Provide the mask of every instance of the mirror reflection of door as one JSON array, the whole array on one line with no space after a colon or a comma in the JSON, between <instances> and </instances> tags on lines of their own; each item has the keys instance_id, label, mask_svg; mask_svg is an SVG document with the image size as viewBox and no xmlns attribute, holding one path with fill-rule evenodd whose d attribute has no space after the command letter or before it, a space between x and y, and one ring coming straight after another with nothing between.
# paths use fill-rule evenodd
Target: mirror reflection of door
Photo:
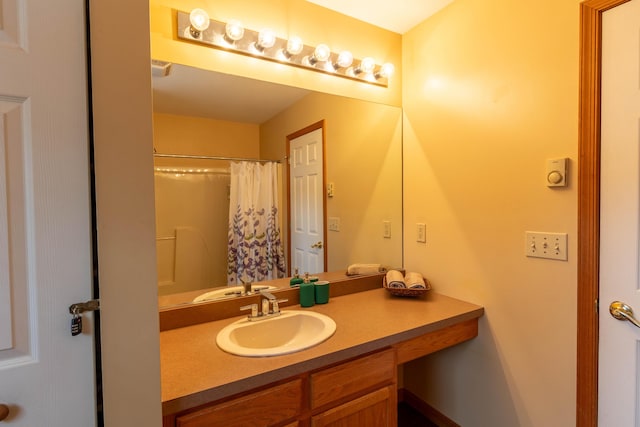
<instances>
[{"instance_id":1,"label":"mirror reflection of door","mask_svg":"<svg viewBox=\"0 0 640 427\"><path fill-rule=\"evenodd\" d=\"M326 243L324 189L324 136L323 123L322 121L287 136L287 141L289 160L289 175L288 184L290 228L289 233L290 268L297 269L300 274L306 273L317 273L325 271L326 259Z\"/></svg>"}]
</instances>

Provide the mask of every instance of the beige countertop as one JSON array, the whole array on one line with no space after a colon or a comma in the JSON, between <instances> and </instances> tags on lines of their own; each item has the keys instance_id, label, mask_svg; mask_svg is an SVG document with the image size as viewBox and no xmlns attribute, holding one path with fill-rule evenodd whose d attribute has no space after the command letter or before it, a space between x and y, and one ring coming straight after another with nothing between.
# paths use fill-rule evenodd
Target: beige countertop
<instances>
[{"instance_id":1,"label":"beige countertop","mask_svg":"<svg viewBox=\"0 0 640 427\"><path fill-rule=\"evenodd\" d=\"M224 352L216 346L216 335L226 325L247 315L164 331L160 333L162 400L164 415L170 414L297 375L308 371L363 354L455 324L482 316L483 307L432 292L418 298L393 297L384 289L380 288L331 298L330 303L302 309L315 311L330 316L337 324L336 332L330 339L312 348L288 355L258 358L236 356ZM298 305L283 309L301 309Z\"/></svg>"},{"instance_id":2,"label":"beige countertop","mask_svg":"<svg viewBox=\"0 0 640 427\"><path fill-rule=\"evenodd\" d=\"M164 295L158 297L158 305L160 309L174 307L192 303L194 298L207 292L215 290L229 288L226 286L211 287L213 288L202 289ZM364 277L362 275L352 276L347 275L345 270L338 270L340 271L326 272L314 274L321 280L329 281L333 284L347 281L351 283L355 279ZM253 283L253 285L274 287L280 290L285 290L290 288L290 277L285 278L261 281ZM378 275L381 278L383 274ZM221 299L217 301L222 301L225 299Z\"/></svg>"}]
</instances>

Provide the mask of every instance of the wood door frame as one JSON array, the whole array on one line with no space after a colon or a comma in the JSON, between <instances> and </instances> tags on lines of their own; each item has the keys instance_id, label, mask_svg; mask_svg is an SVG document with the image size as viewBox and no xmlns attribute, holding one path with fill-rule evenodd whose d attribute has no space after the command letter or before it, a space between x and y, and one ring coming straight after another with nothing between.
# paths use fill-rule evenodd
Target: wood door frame
<instances>
[{"instance_id":1,"label":"wood door frame","mask_svg":"<svg viewBox=\"0 0 640 427\"><path fill-rule=\"evenodd\" d=\"M580 4L580 73L579 128L578 249L577 342L577 380L576 427L598 426L598 338L599 334L598 311L599 285L600 181L601 111L602 15L605 11L625 3L630 0L589 0Z\"/></svg>"},{"instance_id":2,"label":"wood door frame","mask_svg":"<svg viewBox=\"0 0 640 427\"><path fill-rule=\"evenodd\" d=\"M286 173L287 221L288 225L287 246L287 272L288 276L292 276L291 267L291 203L290 168L290 144L292 140L311 132L320 129L322 130L322 164L323 180L322 184L323 200L323 245L324 271L327 271L328 254L327 233L327 213L326 180L326 139L325 120L323 119L286 136L286 155L288 160L286 163ZM298 273L303 274L303 272Z\"/></svg>"}]
</instances>

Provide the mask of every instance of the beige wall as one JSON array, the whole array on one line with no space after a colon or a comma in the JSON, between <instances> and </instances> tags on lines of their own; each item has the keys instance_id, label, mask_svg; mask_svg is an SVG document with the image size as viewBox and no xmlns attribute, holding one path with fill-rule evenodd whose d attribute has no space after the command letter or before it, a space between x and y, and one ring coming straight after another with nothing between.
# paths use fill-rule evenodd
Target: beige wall
<instances>
[{"instance_id":1,"label":"beige wall","mask_svg":"<svg viewBox=\"0 0 640 427\"><path fill-rule=\"evenodd\" d=\"M535 4L505 0L458 0L405 35L403 41L405 125L404 129L405 241L405 268L424 272L439 292L483 305L486 309L478 339L405 367L404 385L463 426L570 426L575 424L577 164L578 70L578 0L544 0ZM569 233L569 262L527 258L523 255L525 230ZM544 185L545 159L557 157L571 157L570 187L552 190ZM415 243L415 224L420 221L427 224L427 244Z\"/></svg>"},{"instance_id":2,"label":"beige wall","mask_svg":"<svg viewBox=\"0 0 640 427\"><path fill-rule=\"evenodd\" d=\"M197 117L153 113L154 147L158 153L189 154L215 156L259 158L259 126L255 124L241 123Z\"/></svg>"},{"instance_id":3,"label":"beige wall","mask_svg":"<svg viewBox=\"0 0 640 427\"><path fill-rule=\"evenodd\" d=\"M248 158L260 158L259 126L255 124L234 122L198 117L153 113L153 138L154 148L157 153ZM229 161L196 160L192 159L155 158L155 165L162 166L228 167Z\"/></svg>"},{"instance_id":4,"label":"beige wall","mask_svg":"<svg viewBox=\"0 0 640 427\"><path fill-rule=\"evenodd\" d=\"M151 30L151 54L153 58L233 74L369 100L401 106L401 82L402 68L400 35L337 13L303 0L273 0L267 1L245 0L150 0ZM272 28L280 38L298 34L308 46L326 42L334 51L349 49L356 58L373 57L379 62L392 62L396 67L396 73L388 89L368 84L356 84L351 80L337 77L331 78L324 74L295 67L276 66L272 63L198 45L175 40L175 17L171 10L189 11L197 7L207 10L211 18L222 21L239 18L248 29Z\"/></svg>"},{"instance_id":5,"label":"beige wall","mask_svg":"<svg viewBox=\"0 0 640 427\"><path fill-rule=\"evenodd\" d=\"M378 263L388 266L402 266L402 159L401 110L397 107L319 93L311 93L282 113L260 126L261 154L262 158L283 158L286 154L286 136L324 119L325 133L326 183L334 183L335 196L326 200L327 217L340 217L340 232L327 231L328 271L343 269L353 263ZM391 238L383 238L383 221L391 221Z\"/></svg>"}]
</instances>

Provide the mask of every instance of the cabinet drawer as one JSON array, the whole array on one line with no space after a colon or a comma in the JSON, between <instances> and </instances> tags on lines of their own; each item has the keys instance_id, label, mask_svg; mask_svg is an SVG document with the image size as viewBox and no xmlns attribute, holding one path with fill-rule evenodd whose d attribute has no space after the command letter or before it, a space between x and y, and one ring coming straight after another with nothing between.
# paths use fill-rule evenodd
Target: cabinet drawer
<instances>
[{"instance_id":1,"label":"cabinet drawer","mask_svg":"<svg viewBox=\"0 0 640 427\"><path fill-rule=\"evenodd\" d=\"M302 379L297 379L290 382L276 386L222 403L213 405L188 414L177 416L176 421L176 427L207 427L219 425L229 427L271 426L289 420L293 420L301 413L302 395Z\"/></svg>"},{"instance_id":2,"label":"cabinet drawer","mask_svg":"<svg viewBox=\"0 0 640 427\"><path fill-rule=\"evenodd\" d=\"M311 408L316 408L369 388L379 384L394 382L396 373L395 352L391 349L376 353L311 374Z\"/></svg>"},{"instance_id":3,"label":"cabinet drawer","mask_svg":"<svg viewBox=\"0 0 640 427\"><path fill-rule=\"evenodd\" d=\"M312 417L311 427L332 427L355 426L380 427L388 427L396 425L397 412L395 410L395 400L393 397L396 391L394 386L388 386Z\"/></svg>"},{"instance_id":4,"label":"cabinet drawer","mask_svg":"<svg viewBox=\"0 0 640 427\"><path fill-rule=\"evenodd\" d=\"M393 345L397 352L397 363L402 364L426 355L471 339L478 335L478 319L472 319L470 320L455 324L448 327Z\"/></svg>"}]
</instances>

